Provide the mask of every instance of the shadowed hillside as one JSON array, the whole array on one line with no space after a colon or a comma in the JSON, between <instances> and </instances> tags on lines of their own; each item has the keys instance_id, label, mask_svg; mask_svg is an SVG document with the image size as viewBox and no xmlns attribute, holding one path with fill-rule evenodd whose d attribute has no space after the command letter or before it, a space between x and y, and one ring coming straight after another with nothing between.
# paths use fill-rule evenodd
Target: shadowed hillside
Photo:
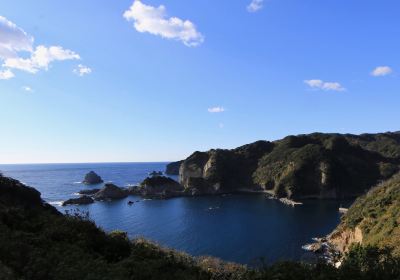
<instances>
[{"instance_id":1,"label":"shadowed hillside","mask_svg":"<svg viewBox=\"0 0 400 280\"><path fill-rule=\"evenodd\" d=\"M198 194L214 194L239 191L267 191L276 196L294 198L342 198L357 197L381 180L387 179L399 170L400 160L400 133L394 133L354 135L329 134L316 133L307 135L290 136L274 142L260 141L231 150L211 150L207 152L195 152L180 165L180 180L187 193Z\"/></svg>"}]
</instances>

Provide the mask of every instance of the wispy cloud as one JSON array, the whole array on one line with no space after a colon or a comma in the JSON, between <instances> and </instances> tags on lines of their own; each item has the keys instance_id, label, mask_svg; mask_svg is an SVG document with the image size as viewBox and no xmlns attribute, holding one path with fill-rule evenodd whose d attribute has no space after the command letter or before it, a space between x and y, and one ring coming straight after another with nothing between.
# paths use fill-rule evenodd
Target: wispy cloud
<instances>
[{"instance_id":1,"label":"wispy cloud","mask_svg":"<svg viewBox=\"0 0 400 280\"><path fill-rule=\"evenodd\" d=\"M200 45L204 40L204 36L199 32L197 30L195 26L191 21L182 19L175 17L170 17L168 18L165 6L161 5L159 7L155 7L144 4L139 0L135 0L129 9L130 10L125 11L123 15L126 20L134 22L134 28L139 32L147 32L151 34L160 36L164 38L177 40L182 42L187 46L192 47Z\"/></svg>"},{"instance_id":2,"label":"wispy cloud","mask_svg":"<svg viewBox=\"0 0 400 280\"><path fill-rule=\"evenodd\" d=\"M208 108L208 112L211 113L221 113L225 111L225 109L223 107L218 106L214 107Z\"/></svg>"},{"instance_id":3,"label":"wispy cloud","mask_svg":"<svg viewBox=\"0 0 400 280\"><path fill-rule=\"evenodd\" d=\"M250 4L247 7L247 11L253 13L258 11L262 9L263 8L264 0L252 0Z\"/></svg>"},{"instance_id":4,"label":"wispy cloud","mask_svg":"<svg viewBox=\"0 0 400 280\"><path fill-rule=\"evenodd\" d=\"M315 79L311 80L305 80L304 83L305 83L310 87L316 89L328 91L344 91L346 90L340 83L336 82L326 82L321 80Z\"/></svg>"},{"instance_id":5,"label":"wispy cloud","mask_svg":"<svg viewBox=\"0 0 400 280\"><path fill-rule=\"evenodd\" d=\"M41 70L48 70L52 62L70 60L79 60L81 56L73 51L64 48L60 46L51 46L49 47L41 45L34 47L34 38L28 34L22 29L4 17L0 16L0 60L3 61L2 66L4 70L2 72L4 77L14 77L14 73L9 69L16 69L34 74ZM30 54L27 57L25 53ZM20 56L22 52L24 56Z\"/></svg>"},{"instance_id":6,"label":"wispy cloud","mask_svg":"<svg viewBox=\"0 0 400 280\"><path fill-rule=\"evenodd\" d=\"M375 68L371 73L371 75L376 77L389 75L390 74L393 72L391 68L388 66L379 66Z\"/></svg>"},{"instance_id":7,"label":"wispy cloud","mask_svg":"<svg viewBox=\"0 0 400 280\"><path fill-rule=\"evenodd\" d=\"M87 75L92 73L92 69L88 67L81 64L80 64L72 71L76 74L82 77L82 76Z\"/></svg>"},{"instance_id":8,"label":"wispy cloud","mask_svg":"<svg viewBox=\"0 0 400 280\"><path fill-rule=\"evenodd\" d=\"M10 69L5 69L7 70L0 71L0 80L8 80L16 76L14 74Z\"/></svg>"},{"instance_id":9,"label":"wispy cloud","mask_svg":"<svg viewBox=\"0 0 400 280\"><path fill-rule=\"evenodd\" d=\"M15 57L19 54L17 53L23 51L28 51L28 52L32 51L33 47L32 48L34 39L23 30L3 16L0 16L0 58L5 59Z\"/></svg>"}]
</instances>

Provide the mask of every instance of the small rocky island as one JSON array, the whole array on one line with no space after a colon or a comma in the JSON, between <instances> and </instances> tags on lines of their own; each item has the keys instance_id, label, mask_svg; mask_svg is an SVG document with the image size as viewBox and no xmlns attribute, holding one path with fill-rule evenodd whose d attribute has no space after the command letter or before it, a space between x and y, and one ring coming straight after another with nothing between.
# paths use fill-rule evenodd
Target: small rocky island
<instances>
[{"instance_id":1,"label":"small rocky island","mask_svg":"<svg viewBox=\"0 0 400 280\"><path fill-rule=\"evenodd\" d=\"M68 200L63 202L62 205L62 206L73 205L83 205L90 204L94 203L94 201L90 196L84 195L78 198L68 199Z\"/></svg>"},{"instance_id":2,"label":"small rocky island","mask_svg":"<svg viewBox=\"0 0 400 280\"><path fill-rule=\"evenodd\" d=\"M183 186L179 184L179 183L168 177L162 176L152 176L154 177L149 177L144 180L138 187L131 189L134 194L140 195L144 197L158 198L162 199L185 195Z\"/></svg>"},{"instance_id":3,"label":"small rocky island","mask_svg":"<svg viewBox=\"0 0 400 280\"><path fill-rule=\"evenodd\" d=\"M93 197L94 197L95 200L109 200L122 199L128 196L128 194L129 194L127 189L121 188L115 185L110 183L106 183L104 187L99 191L95 193Z\"/></svg>"},{"instance_id":4,"label":"small rocky island","mask_svg":"<svg viewBox=\"0 0 400 280\"><path fill-rule=\"evenodd\" d=\"M169 177L159 176L153 176L147 178L138 186L126 188L122 188L110 183L106 183L102 189L94 189L82 190L77 193L81 196L80 197L67 200L62 204L63 206L72 205L83 205L92 203L95 201L108 201L122 199L127 197L130 195L137 195L148 198L163 199L188 195L183 186Z\"/></svg>"},{"instance_id":5,"label":"small rocky island","mask_svg":"<svg viewBox=\"0 0 400 280\"><path fill-rule=\"evenodd\" d=\"M103 181L101 177L93 171L90 171L90 172L86 174L84 180L81 182L84 184L91 185L103 183Z\"/></svg>"}]
</instances>

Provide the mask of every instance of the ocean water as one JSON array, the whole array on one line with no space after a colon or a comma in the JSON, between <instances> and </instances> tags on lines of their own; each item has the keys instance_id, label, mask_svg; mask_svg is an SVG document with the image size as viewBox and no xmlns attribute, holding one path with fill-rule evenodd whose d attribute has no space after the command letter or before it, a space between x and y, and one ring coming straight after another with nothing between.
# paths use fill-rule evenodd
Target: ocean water
<instances>
[{"instance_id":1,"label":"ocean water","mask_svg":"<svg viewBox=\"0 0 400 280\"><path fill-rule=\"evenodd\" d=\"M152 171L164 171L167 163L106 163L102 164L48 164L26 165L0 165L0 169L4 175L15 178L39 190L44 200L53 205L61 212L77 208L89 212L90 218L106 231L121 230L128 232L130 237L144 237L165 246L186 252L196 256L207 255L244 264L257 265L262 260L269 263L281 260L305 260L312 256L308 253L302 250L301 246L312 241L311 238L325 235L332 231L340 221L339 206L348 206L350 201L311 200L305 201L303 205L293 208L274 200L266 199L264 195L239 195L207 196L192 198L185 197L166 200L144 200L139 197L129 197L125 199L111 202L96 202L90 205L61 207L60 203L69 198L76 197L76 192L83 189L99 188L103 185L87 186L80 183L86 173L92 170L99 174L107 182L111 182L122 187L139 183ZM127 205L128 200L136 201L132 206Z\"/></svg>"}]
</instances>

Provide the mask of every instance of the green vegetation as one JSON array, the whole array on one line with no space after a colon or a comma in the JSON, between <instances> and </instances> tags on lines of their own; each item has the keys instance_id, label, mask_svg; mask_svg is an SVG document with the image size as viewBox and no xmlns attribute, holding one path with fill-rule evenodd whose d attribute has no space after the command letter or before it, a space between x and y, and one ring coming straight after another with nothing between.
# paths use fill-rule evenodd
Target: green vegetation
<instances>
[{"instance_id":1,"label":"green vegetation","mask_svg":"<svg viewBox=\"0 0 400 280\"><path fill-rule=\"evenodd\" d=\"M314 197L319 198L341 198L356 197L363 194L379 181L389 178L399 170L400 162L400 133L365 134L361 135L312 133L307 135L290 136L274 142L260 141L231 150L211 150L207 152L195 152L181 164L181 182L187 190L193 190L200 194L209 194L242 190L267 190L279 197L287 197L297 199Z\"/></svg>"},{"instance_id":2,"label":"green vegetation","mask_svg":"<svg viewBox=\"0 0 400 280\"><path fill-rule=\"evenodd\" d=\"M253 175L254 181L258 184L274 191L277 196L285 196L298 198L305 197L350 197L359 195L372 186L380 179L389 177L398 170L398 165L392 164L393 160L349 142L347 138L341 135L321 134L313 134L309 135L290 136L276 142L273 150L262 157Z\"/></svg>"},{"instance_id":3,"label":"green vegetation","mask_svg":"<svg viewBox=\"0 0 400 280\"><path fill-rule=\"evenodd\" d=\"M370 245L375 245L381 248L388 247L394 248L394 254L400 256L400 197L400 173L395 175L390 179L380 184L372 189L365 195L357 199L344 217L342 222L338 228L339 231L349 228L354 229L357 225L363 233L363 244Z\"/></svg>"}]
</instances>

